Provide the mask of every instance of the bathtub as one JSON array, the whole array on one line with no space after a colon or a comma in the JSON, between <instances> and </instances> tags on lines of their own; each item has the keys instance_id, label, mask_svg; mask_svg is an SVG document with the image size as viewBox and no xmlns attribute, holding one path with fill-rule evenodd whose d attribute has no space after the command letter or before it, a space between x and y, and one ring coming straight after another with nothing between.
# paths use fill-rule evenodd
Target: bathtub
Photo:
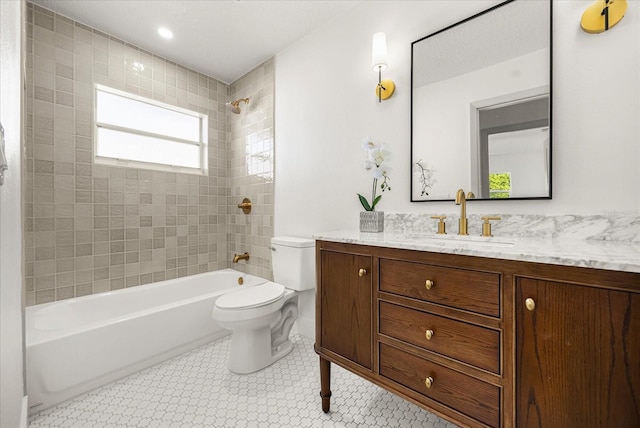
<instances>
[{"instance_id":1,"label":"bathtub","mask_svg":"<svg viewBox=\"0 0 640 428\"><path fill-rule=\"evenodd\" d=\"M257 285L267 280L229 269L217 271L62 301L27 307L25 316L26 332L26 352L27 390L30 415L95 388L136 372L230 334L210 317L217 297L238 287L241 277L244 287Z\"/></svg>"}]
</instances>

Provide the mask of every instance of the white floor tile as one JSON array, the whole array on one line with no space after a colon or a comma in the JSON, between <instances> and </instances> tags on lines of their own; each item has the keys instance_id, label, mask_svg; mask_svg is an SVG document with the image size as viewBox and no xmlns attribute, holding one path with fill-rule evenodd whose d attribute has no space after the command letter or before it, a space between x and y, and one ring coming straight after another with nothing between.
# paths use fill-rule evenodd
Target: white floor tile
<instances>
[{"instance_id":1,"label":"white floor tile","mask_svg":"<svg viewBox=\"0 0 640 428\"><path fill-rule=\"evenodd\" d=\"M320 428L400 427L451 428L455 426L420 408L399 398L333 364L331 386L333 392L330 414L322 413L319 392L319 364L311 340L293 333L294 350L287 356L266 369L250 375L235 375L226 368L229 339L225 338L90 392L32 416L29 423L31 428L107 428L140 427L177 428L215 427L252 428L299 427Z\"/></svg>"}]
</instances>

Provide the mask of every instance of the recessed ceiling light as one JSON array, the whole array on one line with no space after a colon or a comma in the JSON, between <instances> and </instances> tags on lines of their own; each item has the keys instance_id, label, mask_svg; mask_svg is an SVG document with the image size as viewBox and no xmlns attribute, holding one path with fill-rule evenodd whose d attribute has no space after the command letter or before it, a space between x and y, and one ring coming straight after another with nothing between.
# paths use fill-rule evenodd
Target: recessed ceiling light
<instances>
[{"instance_id":1,"label":"recessed ceiling light","mask_svg":"<svg viewBox=\"0 0 640 428\"><path fill-rule=\"evenodd\" d=\"M172 31L164 27L160 27L159 29L158 27L158 34L162 37L166 39L171 39L173 38L173 34Z\"/></svg>"}]
</instances>

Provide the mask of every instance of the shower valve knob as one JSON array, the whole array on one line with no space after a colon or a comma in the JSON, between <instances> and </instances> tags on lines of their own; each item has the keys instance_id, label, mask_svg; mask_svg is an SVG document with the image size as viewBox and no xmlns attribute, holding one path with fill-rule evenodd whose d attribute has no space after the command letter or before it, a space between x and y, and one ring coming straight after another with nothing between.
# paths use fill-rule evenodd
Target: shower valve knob
<instances>
[{"instance_id":1,"label":"shower valve knob","mask_svg":"<svg viewBox=\"0 0 640 428\"><path fill-rule=\"evenodd\" d=\"M244 214L248 214L251 212L252 204L249 198L244 198L242 202L236 207L241 208Z\"/></svg>"}]
</instances>

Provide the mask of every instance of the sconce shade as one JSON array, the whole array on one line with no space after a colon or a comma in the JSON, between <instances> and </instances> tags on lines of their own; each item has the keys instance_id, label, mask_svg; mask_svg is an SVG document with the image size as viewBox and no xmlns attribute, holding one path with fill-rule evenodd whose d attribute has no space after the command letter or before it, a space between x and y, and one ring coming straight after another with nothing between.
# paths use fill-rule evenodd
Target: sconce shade
<instances>
[{"instance_id":1,"label":"sconce shade","mask_svg":"<svg viewBox=\"0 0 640 428\"><path fill-rule=\"evenodd\" d=\"M372 67L374 71L382 71L386 70L387 66L387 55L386 36L384 32L378 32L373 35L372 42Z\"/></svg>"}]
</instances>

